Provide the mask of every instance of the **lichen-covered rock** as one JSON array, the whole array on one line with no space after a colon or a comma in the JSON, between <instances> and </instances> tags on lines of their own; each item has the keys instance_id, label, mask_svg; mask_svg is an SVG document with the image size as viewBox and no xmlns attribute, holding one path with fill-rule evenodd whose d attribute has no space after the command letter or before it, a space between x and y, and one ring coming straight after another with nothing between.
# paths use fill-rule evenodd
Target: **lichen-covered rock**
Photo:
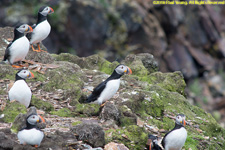
<instances>
[{"instance_id":1,"label":"lichen-covered rock","mask_svg":"<svg viewBox=\"0 0 225 150\"><path fill-rule=\"evenodd\" d=\"M30 48L30 49L26 57L27 60L32 60L32 61L41 63L48 64L53 63L54 59L49 53L43 52L38 52L38 53L34 51ZM46 47L42 44L40 44L41 49L47 51ZM35 50L36 49L38 48L34 46Z\"/></svg>"},{"instance_id":2,"label":"lichen-covered rock","mask_svg":"<svg viewBox=\"0 0 225 150\"><path fill-rule=\"evenodd\" d=\"M124 63L129 66L130 66L131 69L133 73L133 75L136 75L140 77L145 76L151 73L158 71L158 64L156 60L155 61L154 56L148 53L143 53L139 54L136 55L132 54L131 54L127 56L123 62Z\"/></svg>"},{"instance_id":3,"label":"lichen-covered rock","mask_svg":"<svg viewBox=\"0 0 225 150\"><path fill-rule=\"evenodd\" d=\"M0 78L2 79L6 79L15 80L15 76L16 72L10 65L6 64L0 64Z\"/></svg>"},{"instance_id":4,"label":"lichen-covered rock","mask_svg":"<svg viewBox=\"0 0 225 150\"><path fill-rule=\"evenodd\" d=\"M79 99L81 95L81 89L83 85L83 81L85 77L84 73L78 65L72 63L66 62L56 62L57 65L61 65L57 68L52 70L48 70L46 74L46 75L50 80L43 86L43 90L50 92L58 89L62 89L64 91L63 98L64 100L68 98L70 98L72 102L70 103L73 105L77 104Z\"/></svg>"},{"instance_id":5,"label":"lichen-covered rock","mask_svg":"<svg viewBox=\"0 0 225 150\"><path fill-rule=\"evenodd\" d=\"M76 134L78 135L78 139L86 142L94 147L101 147L105 145L105 134L102 127L97 124L93 124L83 123L81 124L79 124L71 128L71 131Z\"/></svg>"},{"instance_id":6,"label":"lichen-covered rock","mask_svg":"<svg viewBox=\"0 0 225 150\"><path fill-rule=\"evenodd\" d=\"M29 105L33 106L37 107L35 108L41 109L47 112L54 110L54 108L52 104L50 102L44 101L40 99L33 95L32 94L31 104Z\"/></svg>"},{"instance_id":7,"label":"lichen-covered rock","mask_svg":"<svg viewBox=\"0 0 225 150\"><path fill-rule=\"evenodd\" d=\"M142 150L146 147L145 146L147 138L147 133L144 128L139 127L135 125L129 125L131 126L124 127L121 129L110 129L106 131L106 136L105 136L107 144L109 142L111 142L122 143L126 145L129 149Z\"/></svg>"},{"instance_id":8,"label":"lichen-covered rock","mask_svg":"<svg viewBox=\"0 0 225 150\"><path fill-rule=\"evenodd\" d=\"M66 61L74 63L78 65L82 68L90 69L95 70L93 69L99 70L105 73L109 74L113 72L113 71L119 63L117 62L112 62L112 63L103 58L98 55L92 55L88 57L81 57L81 58L75 55L73 55L66 53L61 53L60 55L56 56L55 57L57 61Z\"/></svg>"},{"instance_id":9,"label":"lichen-covered rock","mask_svg":"<svg viewBox=\"0 0 225 150\"><path fill-rule=\"evenodd\" d=\"M10 103L9 101L6 105L6 106L2 112L0 110L1 114L4 114L5 115L4 118L2 118L3 121L8 123L12 123L18 114L23 113L21 114L25 114L27 111L26 107L18 102L17 101Z\"/></svg>"}]
</instances>

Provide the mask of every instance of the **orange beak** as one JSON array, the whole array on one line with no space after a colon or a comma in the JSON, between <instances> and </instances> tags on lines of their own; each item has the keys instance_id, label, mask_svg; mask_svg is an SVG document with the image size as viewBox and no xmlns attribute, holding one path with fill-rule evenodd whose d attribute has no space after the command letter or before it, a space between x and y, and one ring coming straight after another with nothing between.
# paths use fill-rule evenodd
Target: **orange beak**
<instances>
[{"instance_id":1,"label":"orange beak","mask_svg":"<svg viewBox=\"0 0 225 150\"><path fill-rule=\"evenodd\" d=\"M41 118L41 122L45 123L45 119L41 116L39 115L40 120Z\"/></svg>"},{"instance_id":2,"label":"orange beak","mask_svg":"<svg viewBox=\"0 0 225 150\"><path fill-rule=\"evenodd\" d=\"M33 32L33 31L32 27L28 25L28 30L29 32Z\"/></svg>"},{"instance_id":3,"label":"orange beak","mask_svg":"<svg viewBox=\"0 0 225 150\"><path fill-rule=\"evenodd\" d=\"M132 71L128 66L127 69L125 73L129 75L132 74Z\"/></svg>"},{"instance_id":4,"label":"orange beak","mask_svg":"<svg viewBox=\"0 0 225 150\"><path fill-rule=\"evenodd\" d=\"M183 120L183 125L186 126L186 122L187 121Z\"/></svg>"},{"instance_id":5,"label":"orange beak","mask_svg":"<svg viewBox=\"0 0 225 150\"><path fill-rule=\"evenodd\" d=\"M54 10L50 7L49 6L50 9L49 14L54 13Z\"/></svg>"},{"instance_id":6,"label":"orange beak","mask_svg":"<svg viewBox=\"0 0 225 150\"><path fill-rule=\"evenodd\" d=\"M31 71L30 74L27 76L30 78L34 78L34 75Z\"/></svg>"}]
</instances>

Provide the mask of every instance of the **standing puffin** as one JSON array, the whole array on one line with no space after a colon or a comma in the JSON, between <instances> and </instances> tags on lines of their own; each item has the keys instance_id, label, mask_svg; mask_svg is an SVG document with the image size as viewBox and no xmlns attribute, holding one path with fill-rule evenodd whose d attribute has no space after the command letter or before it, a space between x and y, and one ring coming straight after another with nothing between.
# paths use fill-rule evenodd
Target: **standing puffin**
<instances>
[{"instance_id":1,"label":"standing puffin","mask_svg":"<svg viewBox=\"0 0 225 150\"><path fill-rule=\"evenodd\" d=\"M39 117L37 114L32 113L32 114L29 115L26 120L26 127L22 129L18 132L17 136L20 142L20 144L24 144L24 145L28 144L36 147L39 147L44 137L44 133L37 127L37 123L40 122L40 118L43 122L44 120L44 119Z\"/></svg>"},{"instance_id":2,"label":"standing puffin","mask_svg":"<svg viewBox=\"0 0 225 150\"><path fill-rule=\"evenodd\" d=\"M146 146L147 150L162 150L162 149L158 144L158 137L150 134L148 137L148 140Z\"/></svg>"},{"instance_id":3,"label":"standing puffin","mask_svg":"<svg viewBox=\"0 0 225 150\"><path fill-rule=\"evenodd\" d=\"M32 27L26 24L22 24L15 27L14 32L14 38L12 42L7 46L4 57L3 61L8 61L12 66L13 67L18 68L22 66L22 65L18 66L16 65L12 65L16 62L20 62L25 59L26 56L29 50L30 44L29 45L29 40L27 38L24 34L24 33L28 33L33 31Z\"/></svg>"},{"instance_id":4,"label":"standing puffin","mask_svg":"<svg viewBox=\"0 0 225 150\"><path fill-rule=\"evenodd\" d=\"M46 38L49 34L51 30L51 27L48 21L47 20L47 15L53 13L54 11L51 7L47 6L43 6L39 9L38 16L37 24L35 24L31 27L33 27L33 32L31 34L27 34L27 36L30 40L30 43L33 51L40 52L42 51L47 52L45 51L40 49L40 42ZM35 50L33 46L33 44L36 44L37 42L38 50Z\"/></svg>"},{"instance_id":5,"label":"standing puffin","mask_svg":"<svg viewBox=\"0 0 225 150\"><path fill-rule=\"evenodd\" d=\"M88 96L88 97L84 103L88 103L93 102L97 103L101 105L104 102L108 100L118 91L120 84L120 77L126 73L127 74L132 74L132 72L130 68L126 66L121 64L122 65L118 65L114 71L111 75L111 76L101 83L96 87L94 89L91 95Z\"/></svg>"},{"instance_id":6,"label":"standing puffin","mask_svg":"<svg viewBox=\"0 0 225 150\"><path fill-rule=\"evenodd\" d=\"M184 126L186 125L185 119L185 115L181 114L180 114L178 115L177 115L175 123L175 127L165 135L162 141L162 145L165 149L166 150L181 150L183 146L185 143L187 136L187 132Z\"/></svg>"},{"instance_id":7,"label":"standing puffin","mask_svg":"<svg viewBox=\"0 0 225 150\"><path fill-rule=\"evenodd\" d=\"M27 107L31 104L30 103L32 95L31 89L28 86L25 80L27 78L29 78L34 77L33 73L29 71L26 69L20 69L16 74L15 81L13 85L9 91L8 94L9 100L11 101L15 100L19 102Z\"/></svg>"}]
</instances>

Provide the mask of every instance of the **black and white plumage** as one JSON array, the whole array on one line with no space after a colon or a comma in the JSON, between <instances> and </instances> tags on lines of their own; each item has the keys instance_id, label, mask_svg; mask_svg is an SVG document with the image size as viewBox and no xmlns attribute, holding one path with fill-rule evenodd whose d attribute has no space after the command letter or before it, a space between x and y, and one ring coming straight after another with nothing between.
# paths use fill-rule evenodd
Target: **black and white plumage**
<instances>
[{"instance_id":1,"label":"black and white plumage","mask_svg":"<svg viewBox=\"0 0 225 150\"><path fill-rule=\"evenodd\" d=\"M15 81L13 85L9 91L8 94L9 100L11 101L15 100L19 102L27 107L31 104L30 103L32 95L31 89L28 86L25 80L28 78L34 77L33 73L29 71L26 69L20 69L16 74Z\"/></svg>"},{"instance_id":2,"label":"black and white plumage","mask_svg":"<svg viewBox=\"0 0 225 150\"><path fill-rule=\"evenodd\" d=\"M147 150L162 150L162 149L158 144L158 137L150 134L148 137L147 146L146 145Z\"/></svg>"},{"instance_id":3,"label":"black and white plumage","mask_svg":"<svg viewBox=\"0 0 225 150\"><path fill-rule=\"evenodd\" d=\"M178 115L177 115L175 123L175 127L165 135L162 141L162 145L165 149L166 150L181 150L183 146L185 143L187 136L187 132L184 126L186 125L185 119L185 115L181 114L180 114Z\"/></svg>"},{"instance_id":4,"label":"black and white plumage","mask_svg":"<svg viewBox=\"0 0 225 150\"><path fill-rule=\"evenodd\" d=\"M23 60L24 60L29 50L30 44L29 45L29 40L27 38L24 34L25 33L31 32L33 31L32 27L26 24L22 24L15 27L14 32L14 38L12 42L7 46L4 57L3 61L8 61L12 66L15 62L19 62Z\"/></svg>"},{"instance_id":5,"label":"black and white plumage","mask_svg":"<svg viewBox=\"0 0 225 150\"><path fill-rule=\"evenodd\" d=\"M41 121L39 120L43 118L41 118L36 114L31 114L27 117L26 122L26 127L22 129L18 132L17 136L19 140L20 144L25 144L23 145L27 144L32 145L36 147L39 147L44 137L44 133L37 127L37 123Z\"/></svg>"},{"instance_id":6,"label":"black and white plumage","mask_svg":"<svg viewBox=\"0 0 225 150\"><path fill-rule=\"evenodd\" d=\"M37 23L32 26L33 28L33 32L31 34L27 34L28 39L30 39L30 43L33 51L38 51L36 52L44 51L40 49L40 42L46 38L49 34L51 30L51 27L48 21L47 20L47 15L53 13L54 11L51 7L47 6L42 6L39 10L38 14L38 18ZM37 44L38 46L38 50L36 50L33 48L33 44Z\"/></svg>"},{"instance_id":7,"label":"black and white plumage","mask_svg":"<svg viewBox=\"0 0 225 150\"><path fill-rule=\"evenodd\" d=\"M118 65L114 71L111 75L111 76L101 83L96 87L94 89L91 95L89 95L85 102L86 103L94 102L100 104L101 104L106 101L113 97L114 94L118 91L120 84L120 77L124 75L125 74L132 74L132 72L130 68L124 65Z\"/></svg>"}]
</instances>

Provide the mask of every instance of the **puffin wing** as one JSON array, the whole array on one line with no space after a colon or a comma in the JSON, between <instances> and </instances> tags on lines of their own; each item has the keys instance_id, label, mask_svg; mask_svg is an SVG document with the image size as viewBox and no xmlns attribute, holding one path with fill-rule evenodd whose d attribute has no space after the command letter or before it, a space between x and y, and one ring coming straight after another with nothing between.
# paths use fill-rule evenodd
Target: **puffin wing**
<instances>
[{"instance_id":1,"label":"puffin wing","mask_svg":"<svg viewBox=\"0 0 225 150\"><path fill-rule=\"evenodd\" d=\"M26 36L29 41L31 40L31 35L34 33L32 32L28 33L27 32ZM33 30L36 26L36 24L34 24L30 27L32 27Z\"/></svg>"},{"instance_id":2,"label":"puffin wing","mask_svg":"<svg viewBox=\"0 0 225 150\"><path fill-rule=\"evenodd\" d=\"M106 81L105 81L101 83L93 90L93 91L91 95L89 95L87 99L85 99L87 100L83 102L85 103L89 103L94 101L97 100L103 90L105 89L106 85Z\"/></svg>"},{"instance_id":3,"label":"puffin wing","mask_svg":"<svg viewBox=\"0 0 225 150\"><path fill-rule=\"evenodd\" d=\"M9 50L12 44L12 41L7 47L5 53L3 61L6 61L10 56L10 50Z\"/></svg>"}]
</instances>

